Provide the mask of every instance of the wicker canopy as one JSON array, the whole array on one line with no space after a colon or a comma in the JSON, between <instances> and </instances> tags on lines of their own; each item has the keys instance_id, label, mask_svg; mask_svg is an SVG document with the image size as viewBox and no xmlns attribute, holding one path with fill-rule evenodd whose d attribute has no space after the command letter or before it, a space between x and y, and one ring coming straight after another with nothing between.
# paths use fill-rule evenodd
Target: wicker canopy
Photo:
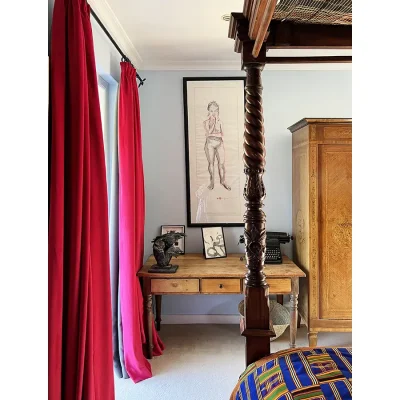
<instances>
[{"instance_id":1,"label":"wicker canopy","mask_svg":"<svg viewBox=\"0 0 400 400\"><path fill-rule=\"evenodd\" d=\"M333 24L348 25L352 25L352 0L281 0L276 6L272 19L282 21L292 21L298 23Z\"/></svg>"},{"instance_id":2,"label":"wicker canopy","mask_svg":"<svg viewBox=\"0 0 400 400\"><path fill-rule=\"evenodd\" d=\"M271 48L351 48L352 32L352 0L244 0L242 13L231 13L231 18L228 36L235 40L234 50L238 53L242 52L244 42L253 41L251 53L254 58L258 57L263 47L262 55ZM325 57L320 60L303 60L306 62L310 61L325 62L351 62L351 59L332 60ZM262 60L265 64L268 60ZM273 60L269 58L268 62Z\"/></svg>"}]
</instances>

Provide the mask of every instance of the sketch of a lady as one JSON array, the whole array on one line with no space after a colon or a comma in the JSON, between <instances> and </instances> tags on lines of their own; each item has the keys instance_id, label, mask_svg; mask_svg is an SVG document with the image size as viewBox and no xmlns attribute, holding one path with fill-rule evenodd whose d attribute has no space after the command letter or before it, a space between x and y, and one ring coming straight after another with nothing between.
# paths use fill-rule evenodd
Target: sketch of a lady
<instances>
[{"instance_id":1,"label":"sketch of a lady","mask_svg":"<svg viewBox=\"0 0 400 400\"><path fill-rule=\"evenodd\" d=\"M222 123L219 117L219 106L216 101L212 101L207 105L208 117L203 123L206 137L205 147L204 148L208 163L208 169L210 176L210 183L207 189L214 190L214 167L215 159L217 159L220 183L226 190L231 190L231 187L226 184L225 177L226 173L225 168L225 152L223 140L223 128Z\"/></svg>"}]
</instances>

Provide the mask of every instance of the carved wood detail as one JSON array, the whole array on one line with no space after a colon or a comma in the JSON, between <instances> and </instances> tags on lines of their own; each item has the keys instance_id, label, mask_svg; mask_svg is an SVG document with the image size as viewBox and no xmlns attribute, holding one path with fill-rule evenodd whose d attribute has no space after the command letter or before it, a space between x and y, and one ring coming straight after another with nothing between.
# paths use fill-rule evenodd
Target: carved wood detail
<instances>
[{"instance_id":1,"label":"carved wood detail","mask_svg":"<svg viewBox=\"0 0 400 400\"><path fill-rule=\"evenodd\" d=\"M244 144L244 171L246 175L246 180L244 192L244 197L246 201L246 210L244 216L245 228L244 226L245 251L247 272L245 276L244 305L244 328L241 333L246 337L246 365L250 364L262 357L270 354L270 337L275 335L270 325L269 306L269 288L263 271L266 247L266 217L262 209L265 196L265 189L263 181L265 162L265 145L263 119L261 73L265 64L256 61L249 56L245 57L244 67L247 75L245 91L245 121ZM245 52L247 47L245 42L243 46Z\"/></svg>"},{"instance_id":2,"label":"carved wood detail","mask_svg":"<svg viewBox=\"0 0 400 400\"><path fill-rule=\"evenodd\" d=\"M266 236L265 225L266 219L264 211L262 209L265 196L265 189L263 181L264 168L265 164L265 153L263 119L261 73L263 68L263 64L251 64L245 66L247 76L245 92L245 121L244 144L244 162L246 178L244 193L247 209L244 215L245 229L244 228L245 250L248 271L245 280L246 287L266 287L266 280L263 271L265 254Z\"/></svg>"}]
</instances>

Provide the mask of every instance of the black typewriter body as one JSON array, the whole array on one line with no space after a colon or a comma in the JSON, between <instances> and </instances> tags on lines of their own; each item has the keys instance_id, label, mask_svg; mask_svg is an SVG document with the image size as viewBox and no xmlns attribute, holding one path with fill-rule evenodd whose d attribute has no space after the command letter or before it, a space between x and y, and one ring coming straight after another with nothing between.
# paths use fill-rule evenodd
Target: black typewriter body
<instances>
[{"instance_id":1,"label":"black typewriter body","mask_svg":"<svg viewBox=\"0 0 400 400\"><path fill-rule=\"evenodd\" d=\"M267 236L266 243L266 252L264 262L264 264L282 264L282 255L280 245L282 243L288 243L293 237L287 233L281 232L267 232L266 235Z\"/></svg>"},{"instance_id":2,"label":"black typewriter body","mask_svg":"<svg viewBox=\"0 0 400 400\"><path fill-rule=\"evenodd\" d=\"M278 264L282 263L282 255L280 247L280 243L278 239L267 239L266 249L265 260L264 264Z\"/></svg>"},{"instance_id":3,"label":"black typewriter body","mask_svg":"<svg viewBox=\"0 0 400 400\"><path fill-rule=\"evenodd\" d=\"M266 251L265 255L264 264L282 264L282 255L280 245L282 243L287 243L294 238L292 236L284 232L266 232ZM244 243L244 235L240 235L239 243Z\"/></svg>"}]
</instances>

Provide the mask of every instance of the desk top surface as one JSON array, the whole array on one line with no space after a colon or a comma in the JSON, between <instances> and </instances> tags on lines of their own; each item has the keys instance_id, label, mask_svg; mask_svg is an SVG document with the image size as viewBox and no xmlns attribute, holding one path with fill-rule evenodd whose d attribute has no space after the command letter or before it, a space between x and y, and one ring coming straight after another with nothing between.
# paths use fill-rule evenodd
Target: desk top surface
<instances>
[{"instance_id":1,"label":"desk top surface","mask_svg":"<svg viewBox=\"0 0 400 400\"><path fill-rule=\"evenodd\" d=\"M182 278L244 278L247 269L245 265L245 261L240 261L240 257L244 257L244 254L230 254L225 258L205 259L202 253L189 253L170 260L173 265L180 265L176 273L148 273L149 268L156 263L153 255L149 257L144 265L137 275L140 277L155 278L177 279ZM268 264L264 266L264 272L266 276L271 278L294 277L306 277L305 273L291 260L287 256L283 255L283 264Z\"/></svg>"}]
</instances>

